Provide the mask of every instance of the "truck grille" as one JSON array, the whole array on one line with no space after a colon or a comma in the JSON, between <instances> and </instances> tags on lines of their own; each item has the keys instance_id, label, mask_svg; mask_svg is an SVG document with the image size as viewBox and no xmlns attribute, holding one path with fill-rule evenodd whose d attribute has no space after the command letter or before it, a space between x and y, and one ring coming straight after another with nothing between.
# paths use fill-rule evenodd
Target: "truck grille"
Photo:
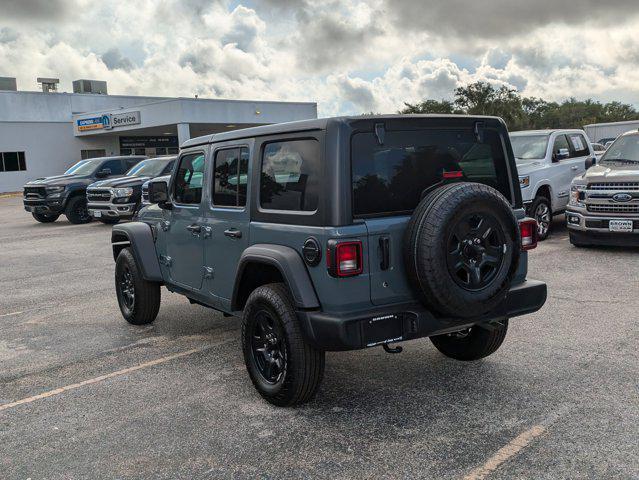
<instances>
[{"instance_id":1,"label":"truck grille","mask_svg":"<svg viewBox=\"0 0 639 480\"><path fill-rule=\"evenodd\" d=\"M589 184L587 188L590 190L603 190L607 191L614 190L635 191L639 191L639 182L615 182L613 183L595 183Z\"/></svg>"},{"instance_id":2,"label":"truck grille","mask_svg":"<svg viewBox=\"0 0 639 480\"><path fill-rule=\"evenodd\" d=\"M30 199L42 199L46 197L46 187L24 187L24 191L23 194L25 198Z\"/></svg>"},{"instance_id":3,"label":"truck grille","mask_svg":"<svg viewBox=\"0 0 639 480\"><path fill-rule=\"evenodd\" d=\"M111 198L111 194L110 190L106 189L91 189L87 191L87 198L88 202L109 202Z\"/></svg>"},{"instance_id":4,"label":"truck grille","mask_svg":"<svg viewBox=\"0 0 639 480\"><path fill-rule=\"evenodd\" d=\"M598 213L625 214L639 214L639 204L626 205L612 204L605 205L597 204L591 204L586 207L589 212Z\"/></svg>"}]
</instances>

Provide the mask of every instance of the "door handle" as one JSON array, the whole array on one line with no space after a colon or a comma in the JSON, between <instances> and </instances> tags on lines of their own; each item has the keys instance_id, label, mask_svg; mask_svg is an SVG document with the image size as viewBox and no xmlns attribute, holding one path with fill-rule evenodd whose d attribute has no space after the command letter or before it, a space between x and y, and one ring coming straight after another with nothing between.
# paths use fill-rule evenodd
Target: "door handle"
<instances>
[{"instance_id":1,"label":"door handle","mask_svg":"<svg viewBox=\"0 0 639 480\"><path fill-rule=\"evenodd\" d=\"M185 228L188 230L195 236L199 235L201 231L201 226L196 224L191 224L193 225L189 225Z\"/></svg>"},{"instance_id":2,"label":"door handle","mask_svg":"<svg viewBox=\"0 0 639 480\"><path fill-rule=\"evenodd\" d=\"M240 230L233 228L224 231L224 235L225 235L232 238L238 239L242 237L242 233Z\"/></svg>"}]
</instances>

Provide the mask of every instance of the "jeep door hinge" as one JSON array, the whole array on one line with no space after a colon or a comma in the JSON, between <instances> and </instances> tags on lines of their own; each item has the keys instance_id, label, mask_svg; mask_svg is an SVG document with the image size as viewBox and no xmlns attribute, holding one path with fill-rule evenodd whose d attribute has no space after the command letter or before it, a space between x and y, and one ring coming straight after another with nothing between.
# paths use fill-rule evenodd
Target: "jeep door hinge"
<instances>
[{"instance_id":1,"label":"jeep door hinge","mask_svg":"<svg viewBox=\"0 0 639 480\"><path fill-rule=\"evenodd\" d=\"M214 269L211 267L203 266L203 278L206 279L212 279L214 276Z\"/></svg>"},{"instance_id":2,"label":"jeep door hinge","mask_svg":"<svg viewBox=\"0 0 639 480\"><path fill-rule=\"evenodd\" d=\"M159 258L159 263L166 266L167 267L171 267L172 265L172 259L170 256L164 255L160 255Z\"/></svg>"},{"instance_id":3,"label":"jeep door hinge","mask_svg":"<svg viewBox=\"0 0 639 480\"><path fill-rule=\"evenodd\" d=\"M203 234L203 238L206 239L211 238L212 234L212 227L208 226L204 226L202 229Z\"/></svg>"},{"instance_id":4,"label":"jeep door hinge","mask_svg":"<svg viewBox=\"0 0 639 480\"><path fill-rule=\"evenodd\" d=\"M165 220L160 222L160 226L164 232L170 230L170 222Z\"/></svg>"}]
</instances>

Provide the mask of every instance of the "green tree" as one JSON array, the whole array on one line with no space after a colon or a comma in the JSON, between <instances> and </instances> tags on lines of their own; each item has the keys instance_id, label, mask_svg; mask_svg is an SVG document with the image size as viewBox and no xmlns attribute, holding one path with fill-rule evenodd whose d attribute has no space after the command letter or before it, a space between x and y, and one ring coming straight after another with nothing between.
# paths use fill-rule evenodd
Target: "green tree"
<instances>
[{"instance_id":1,"label":"green tree","mask_svg":"<svg viewBox=\"0 0 639 480\"><path fill-rule=\"evenodd\" d=\"M441 100L439 101L431 99L428 99L415 104L405 103L405 108L398 112L402 114L445 114L462 113L455 110L453 102L445 100Z\"/></svg>"}]
</instances>

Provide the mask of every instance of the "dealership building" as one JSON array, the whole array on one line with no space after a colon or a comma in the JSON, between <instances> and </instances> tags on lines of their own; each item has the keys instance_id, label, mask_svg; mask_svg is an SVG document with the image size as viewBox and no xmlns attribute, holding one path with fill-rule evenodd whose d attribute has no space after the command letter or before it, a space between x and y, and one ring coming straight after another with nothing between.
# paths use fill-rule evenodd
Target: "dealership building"
<instances>
[{"instance_id":1,"label":"dealership building","mask_svg":"<svg viewBox=\"0 0 639 480\"><path fill-rule=\"evenodd\" d=\"M35 178L60 174L80 159L116 155L138 155L157 156L177 153L180 145L191 137L259 125L317 118L317 105L310 102L284 102L151 97L108 95L105 82L82 80L73 82L74 93L57 93L57 79L38 79L43 91L17 91L15 79L0 76L0 193L21 190L23 183Z\"/></svg>"}]
</instances>

